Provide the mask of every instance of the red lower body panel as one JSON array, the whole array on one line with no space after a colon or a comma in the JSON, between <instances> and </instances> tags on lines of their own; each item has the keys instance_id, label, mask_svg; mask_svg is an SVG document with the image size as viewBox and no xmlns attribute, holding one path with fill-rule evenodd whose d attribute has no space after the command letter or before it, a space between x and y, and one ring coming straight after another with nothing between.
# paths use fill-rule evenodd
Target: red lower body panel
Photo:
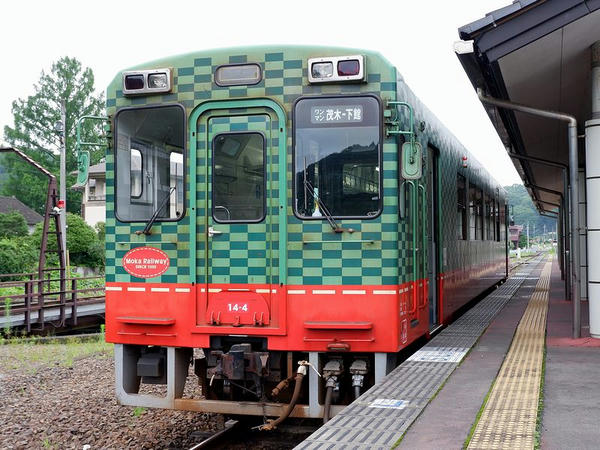
<instances>
[{"instance_id":1,"label":"red lower body panel","mask_svg":"<svg viewBox=\"0 0 600 450\"><path fill-rule=\"evenodd\" d=\"M429 327L428 284L426 279L400 285L372 286L293 286L273 287L266 285L206 285L135 283L106 283L106 340L113 343L210 348L210 335L237 335L266 337L269 350L312 351L394 352L427 333Z\"/></svg>"}]
</instances>

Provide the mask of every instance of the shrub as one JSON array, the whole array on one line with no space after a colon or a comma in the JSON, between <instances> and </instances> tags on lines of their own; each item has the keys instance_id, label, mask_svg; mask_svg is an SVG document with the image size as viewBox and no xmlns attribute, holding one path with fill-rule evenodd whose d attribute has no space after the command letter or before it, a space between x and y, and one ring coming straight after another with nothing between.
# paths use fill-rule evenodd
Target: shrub
<instances>
[{"instance_id":1,"label":"shrub","mask_svg":"<svg viewBox=\"0 0 600 450\"><path fill-rule=\"evenodd\" d=\"M98 267L103 265L103 255L99 255L98 251L99 245L98 237L95 230L91 227L79 216L75 214L67 213L67 247L69 252L71 264L92 267ZM34 242L38 249L41 247L42 224L38 224L32 236ZM57 246L57 241L50 235L48 241L48 249L52 250L56 250ZM53 220L50 225L50 232L55 230Z\"/></svg>"},{"instance_id":2,"label":"shrub","mask_svg":"<svg viewBox=\"0 0 600 450\"><path fill-rule=\"evenodd\" d=\"M28 238L19 238L7 239L0 239L0 273L4 274L13 273L21 273L33 271L36 267L38 261L39 253Z\"/></svg>"},{"instance_id":3,"label":"shrub","mask_svg":"<svg viewBox=\"0 0 600 450\"><path fill-rule=\"evenodd\" d=\"M21 213L17 211L15 211L8 213L0 213L0 238L8 238L26 236L28 235L28 228L25 219Z\"/></svg>"}]
</instances>

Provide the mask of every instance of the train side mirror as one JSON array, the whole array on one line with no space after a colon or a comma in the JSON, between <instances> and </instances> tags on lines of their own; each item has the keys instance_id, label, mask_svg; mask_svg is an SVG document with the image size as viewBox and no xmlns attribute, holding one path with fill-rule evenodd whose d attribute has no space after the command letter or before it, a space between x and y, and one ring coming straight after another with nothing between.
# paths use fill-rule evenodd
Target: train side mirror
<instances>
[{"instance_id":1,"label":"train side mirror","mask_svg":"<svg viewBox=\"0 0 600 450\"><path fill-rule=\"evenodd\" d=\"M420 179L422 176L422 158L423 154L421 145L417 142L406 142L402 145L401 154L401 172L402 178L410 180L415 179Z\"/></svg>"}]
</instances>

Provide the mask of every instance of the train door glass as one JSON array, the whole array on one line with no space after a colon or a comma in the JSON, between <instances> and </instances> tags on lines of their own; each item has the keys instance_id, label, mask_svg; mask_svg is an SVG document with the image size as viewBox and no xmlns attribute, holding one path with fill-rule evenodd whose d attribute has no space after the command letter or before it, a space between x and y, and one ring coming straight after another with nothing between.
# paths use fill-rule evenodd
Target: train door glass
<instances>
[{"instance_id":1,"label":"train door glass","mask_svg":"<svg viewBox=\"0 0 600 450\"><path fill-rule=\"evenodd\" d=\"M426 228L427 232L427 269L428 289L429 319L430 329L434 328L440 323L437 287L439 257L438 236L438 212L439 202L438 191L439 187L438 174L438 152L434 149L428 146L427 165L426 173L427 179L427 224Z\"/></svg>"},{"instance_id":2,"label":"train door glass","mask_svg":"<svg viewBox=\"0 0 600 450\"><path fill-rule=\"evenodd\" d=\"M272 267L271 216L271 200L268 195L271 184L270 155L277 153L272 149L271 128L271 117L265 113L230 115L218 115L215 110L210 117L201 117L197 132L205 134L206 160L199 159L198 173L204 173L205 190L198 184L198 223L204 223L205 243L204 261L198 261L198 265L204 268L197 273L204 279L203 301L205 308L198 308L197 323L240 326L269 325L272 275L277 270Z\"/></svg>"}]
</instances>

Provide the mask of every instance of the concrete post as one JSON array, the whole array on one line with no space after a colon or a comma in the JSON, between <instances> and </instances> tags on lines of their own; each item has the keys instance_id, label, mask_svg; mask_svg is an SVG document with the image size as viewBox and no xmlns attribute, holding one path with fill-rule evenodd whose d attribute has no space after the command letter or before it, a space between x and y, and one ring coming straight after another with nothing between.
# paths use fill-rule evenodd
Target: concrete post
<instances>
[{"instance_id":1,"label":"concrete post","mask_svg":"<svg viewBox=\"0 0 600 450\"><path fill-rule=\"evenodd\" d=\"M597 205L600 200L600 40L591 46L592 62L592 120L585 122L586 172L587 202L589 206ZM589 309L590 335L595 338L600 338L600 208L588 207L587 214L588 240L587 244L588 264L588 287Z\"/></svg>"}]
</instances>

